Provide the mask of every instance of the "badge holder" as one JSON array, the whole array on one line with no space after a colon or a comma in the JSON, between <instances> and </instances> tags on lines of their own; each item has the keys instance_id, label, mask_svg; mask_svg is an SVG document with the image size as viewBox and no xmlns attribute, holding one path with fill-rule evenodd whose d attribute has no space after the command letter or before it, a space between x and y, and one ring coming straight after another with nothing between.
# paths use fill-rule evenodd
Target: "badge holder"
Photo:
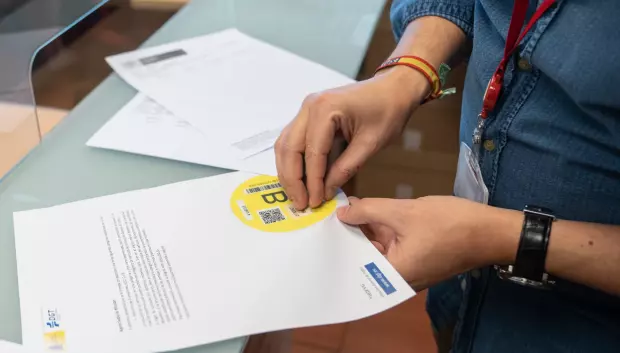
<instances>
[{"instance_id":1,"label":"badge holder","mask_svg":"<svg viewBox=\"0 0 620 353\"><path fill-rule=\"evenodd\" d=\"M483 180L479 165L477 161L476 155L465 143L461 143L457 172L454 188L454 192L455 196L484 204L488 204L488 199L489 195L488 190Z\"/></svg>"}]
</instances>

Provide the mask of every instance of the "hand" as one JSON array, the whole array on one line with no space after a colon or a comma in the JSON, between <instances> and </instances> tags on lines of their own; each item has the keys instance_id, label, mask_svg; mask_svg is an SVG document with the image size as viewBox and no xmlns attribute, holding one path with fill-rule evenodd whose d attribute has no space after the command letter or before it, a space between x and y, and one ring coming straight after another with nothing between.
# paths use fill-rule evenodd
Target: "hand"
<instances>
[{"instance_id":1,"label":"hand","mask_svg":"<svg viewBox=\"0 0 620 353\"><path fill-rule=\"evenodd\" d=\"M350 198L350 206L338 209L338 217L342 222L353 225L359 225L366 235L402 276L408 282L418 291L458 274L477 268L493 264L513 263L519 239L520 225L518 218L516 224L510 211L499 209L451 196L435 196L409 200L379 199L362 199ZM509 230L495 233L496 229L489 229L485 226L487 217L493 218L492 224ZM505 212L510 213L508 218Z\"/></svg>"},{"instance_id":2,"label":"hand","mask_svg":"<svg viewBox=\"0 0 620 353\"><path fill-rule=\"evenodd\" d=\"M405 67L393 67L369 80L309 96L303 103L300 111L295 119L284 129L275 146L276 162L280 181L296 208L304 209L308 206L317 207L324 201L334 197L338 188L348 181L371 155L383 147L392 137L401 132L412 111L426 95L430 89L427 81L419 72ZM327 158L337 133L341 133L350 145L327 172ZM303 181L304 173L304 158L306 185Z\"/></svg>"}]
</instances>

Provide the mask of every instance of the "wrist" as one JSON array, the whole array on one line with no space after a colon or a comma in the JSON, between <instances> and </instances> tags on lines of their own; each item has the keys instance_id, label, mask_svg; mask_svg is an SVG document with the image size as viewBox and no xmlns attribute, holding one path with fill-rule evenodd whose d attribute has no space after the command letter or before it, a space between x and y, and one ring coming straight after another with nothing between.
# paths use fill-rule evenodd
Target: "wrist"
<instances>
[{"instance_id":1,"label":"wrist","mask_svg":"<svg viewBox=\"0 0 620 353\"><path fill-rule=\"evenodd\" d=\"M523 222L523 213L518 211L503 209L490 206L485 206L485 211L480 213L480 219L473 223L473 228L472 232L477 249L480 249L479 258L481 266L514 264L519 243Z\"/></svg>"},{"instance_id":2,"label":"wrist","mask_svg":"<svg viewBox=\"0 0 620 353\"><path fill-rule=\"evenodd\" d=\"M383 84L386 92L394 102L395 106L409 113L407 116L428 96L431 91L431 86L428 80L423 74L416 70L405 66L394 66L382 70L378 72L373 79Z\"/></svg>"}]
</instances>

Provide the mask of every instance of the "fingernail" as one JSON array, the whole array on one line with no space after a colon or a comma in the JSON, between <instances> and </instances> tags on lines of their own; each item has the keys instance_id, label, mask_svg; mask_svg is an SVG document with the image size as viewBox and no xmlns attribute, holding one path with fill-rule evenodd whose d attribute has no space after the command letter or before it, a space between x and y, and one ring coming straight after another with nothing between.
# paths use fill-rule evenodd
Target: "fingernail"
<instances>
[{"instance_id":1,"label":"fingernail","mask_svg":"<svg viewBox=\"0 0 620 353\"><path fill-rule=\"evenodd\" d=\"M348 199L349 202L354 202L360 199L354 196L349 196Z\"/></svg>"},{"instance_id":2,"label":"fingernail","mask_svg":"<svg viewBox=\"0 0 620 353\"><path fill-rule=\"evenodd\" d=\"M311 203L310 207L313 208L317 208L321 206L323 202L321 201L323 200L316 199L311 202Z\"/></svg>"},{"instance_id":3,"label":"fingernail","mask_svg":"<svg viewBox=\"0 0 620 353\"><path fill-rule=\"evenodd\" d=\"M337 215L339 218L344 216L349 208L351 206L342 206L337 209Z\"/></svg>"}]
</instances>

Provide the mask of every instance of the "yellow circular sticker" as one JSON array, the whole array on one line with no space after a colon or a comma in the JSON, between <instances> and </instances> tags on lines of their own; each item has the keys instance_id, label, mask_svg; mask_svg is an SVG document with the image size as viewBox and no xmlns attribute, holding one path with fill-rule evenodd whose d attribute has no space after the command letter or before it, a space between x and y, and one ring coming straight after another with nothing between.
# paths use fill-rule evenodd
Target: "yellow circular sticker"
<instances>
[{"instance_id":1,"label":"yellow circular sticker","mask_svg":"<svg viewBox=\"0 0 620 353\"><path fill-rule=\"evenodd\" d=\"M234 214L245 224L255 229L268 232L285 232L303 229L324 219L335 211L337 202L332 200L326 202L318 208L301 211L296 210L276 177L260 175L252 178L239 185L232 195L230 205Z\"/></svg>"}]
</instances>

